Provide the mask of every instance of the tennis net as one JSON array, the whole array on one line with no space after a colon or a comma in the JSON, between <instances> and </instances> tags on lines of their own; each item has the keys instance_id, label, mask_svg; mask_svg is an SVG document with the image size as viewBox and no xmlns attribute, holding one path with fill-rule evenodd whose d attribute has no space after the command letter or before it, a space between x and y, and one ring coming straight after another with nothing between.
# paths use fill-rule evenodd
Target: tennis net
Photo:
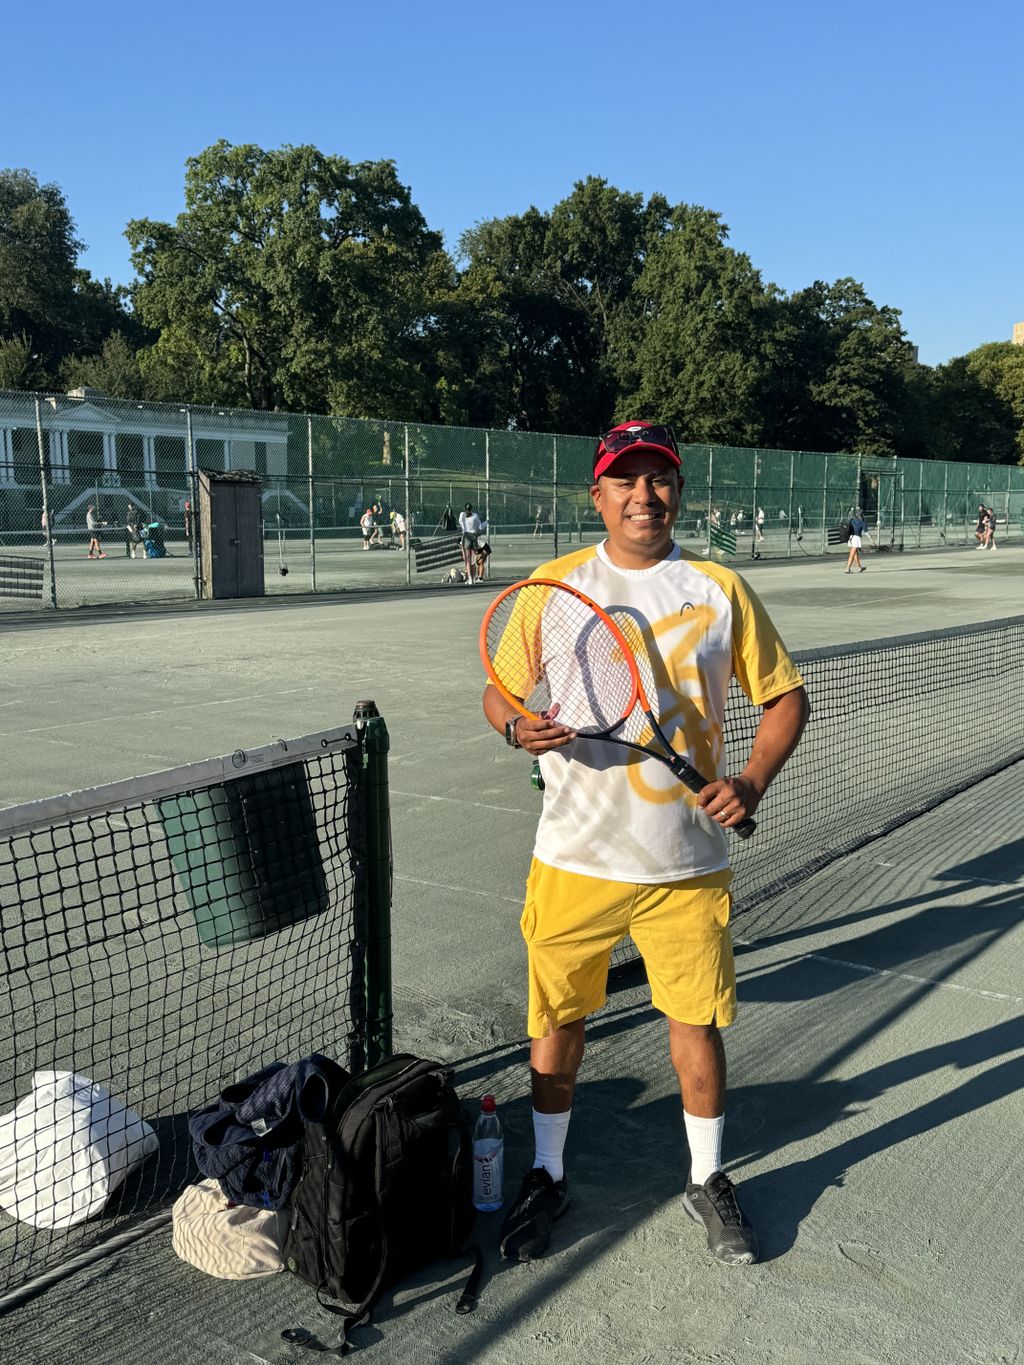
<instances>
[{"instance_id":1,"label":"tennis net","mask_svg":"<svg viewBox=\"0 0 1024 1365\"><path fill-rule=\"evenodd\" d=\"M386 772L387 731L372 704L362 704L352 725L0 812L0 1308L25 1285L103 1242L120 1243L165 1213L179 1190L194 1177L187 1116L232 1082L269 1064L320 1051L356 1071L389 1045L388 990L373 951L387 930L390 884ZM81 1222L91 1188L102 1193L104 1171L95 1146L73 1158L55 1125L81 1122L97 1099L84 1083L103 1087L151 1128L147 1159ZM133 1121L118 1118L122 1136Z\"/></svg>"},{"instance_id":2,"label":"tennis net","mask_svg":"<svg viewBox=\"0 0 1024 1365\"><path fill-rule=\"evenodd\" d=\"M807 917L807 904L785 894L820 869L927 812L955 794L1024 759L1024 616L937 631L800 652L793 655L806 683L813 712L798 749L770 789L757 813L758 829L748 841L731 840L734 900L733 924L748 942L790 930ZM733 683L726 720L727 771L739 772L748 757L760 715ZM612 970L625 971L638 961L629 940L616 951Z\"/></svg>"}]
</instances>

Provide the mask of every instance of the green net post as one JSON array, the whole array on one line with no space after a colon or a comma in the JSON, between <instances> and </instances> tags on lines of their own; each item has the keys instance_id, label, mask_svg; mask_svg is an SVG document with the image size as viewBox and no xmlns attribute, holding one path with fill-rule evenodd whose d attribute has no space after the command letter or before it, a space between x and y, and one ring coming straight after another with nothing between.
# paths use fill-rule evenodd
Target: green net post
<instances>
[{"instance_id":1,"label":"green net post","mask_svg":"<svg viewBox=\"0 0 1024 1365\"><path fill-rule=\"evenodd\" d=\"M353 719L361 737L363 759L362 778L367 825L366 950L364 975L366 1007L366 1066L373 1067L392 1053L391 911L392 871L388 768L389 734L373 700L356 703Z\"/></svg>"}]
</instances>

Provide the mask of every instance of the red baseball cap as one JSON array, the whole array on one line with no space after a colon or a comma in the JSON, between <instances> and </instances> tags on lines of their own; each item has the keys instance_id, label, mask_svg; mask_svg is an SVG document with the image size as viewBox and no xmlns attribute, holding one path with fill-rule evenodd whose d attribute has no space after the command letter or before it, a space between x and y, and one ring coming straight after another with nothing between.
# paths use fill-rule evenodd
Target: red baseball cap
<instances>
[{"instance_id":1,"label":"red baseball cap","mask_svg":"<svg viewBox=\"0 0 1024 1365\"><path fill-rule=\"evenodd\" d=\"M673 433L668 426L640 421L632 421L619 424L599 438L595 448L593 474L595 480L608 473L619 458L628 454L646 451L660 455L674 467L680 468L681 462Z\"/></svg>"}]
</instances>

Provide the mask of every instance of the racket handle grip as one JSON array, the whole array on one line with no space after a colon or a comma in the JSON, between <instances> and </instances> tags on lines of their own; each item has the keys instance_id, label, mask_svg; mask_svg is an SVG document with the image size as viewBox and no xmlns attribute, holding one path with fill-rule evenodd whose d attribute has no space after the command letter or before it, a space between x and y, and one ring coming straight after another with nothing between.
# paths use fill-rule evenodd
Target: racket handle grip
<instances>
[{"instance_id":1,"label":"racket handle grip","mask_svg":"<svg viewBox=\"0 0 1024 1365\"><path fill-rule=\"evenodd\" d=\"M669 765L684 784L694 793L698 793L709 785L708 781L684 759L678 756ZM730 827L730 832L743 839L749 838L757 828L756 821L751 818L746 818L737 825Z\"/></svg>"}]
</instances>

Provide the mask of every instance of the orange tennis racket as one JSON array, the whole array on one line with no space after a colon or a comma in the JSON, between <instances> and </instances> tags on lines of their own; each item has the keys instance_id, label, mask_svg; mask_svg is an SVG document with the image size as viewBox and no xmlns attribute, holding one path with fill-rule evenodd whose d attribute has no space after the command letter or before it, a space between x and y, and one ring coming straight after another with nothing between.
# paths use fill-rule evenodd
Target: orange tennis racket
<instances>
[{"instance_id":1,"label":"orange tennis racket","mask_svg":"<svg viewBox=\"0 0 1024 1365\"><path fill-rule=\"evenodd\" d=\"M488 608L480 629L480 653L488 675L503 697L525 717L553 716L582 739L598 739L638 751L665 764L688 789L698 794L710 783L671 746L656 717L645 690L636 653L644 645L638 628L632 644L621 626L585 594L558 580L528 579L506 588ZM736 825L726 827L743 839L751 836L757 823L748 817Z\"/></svg>"}]
</instances>

